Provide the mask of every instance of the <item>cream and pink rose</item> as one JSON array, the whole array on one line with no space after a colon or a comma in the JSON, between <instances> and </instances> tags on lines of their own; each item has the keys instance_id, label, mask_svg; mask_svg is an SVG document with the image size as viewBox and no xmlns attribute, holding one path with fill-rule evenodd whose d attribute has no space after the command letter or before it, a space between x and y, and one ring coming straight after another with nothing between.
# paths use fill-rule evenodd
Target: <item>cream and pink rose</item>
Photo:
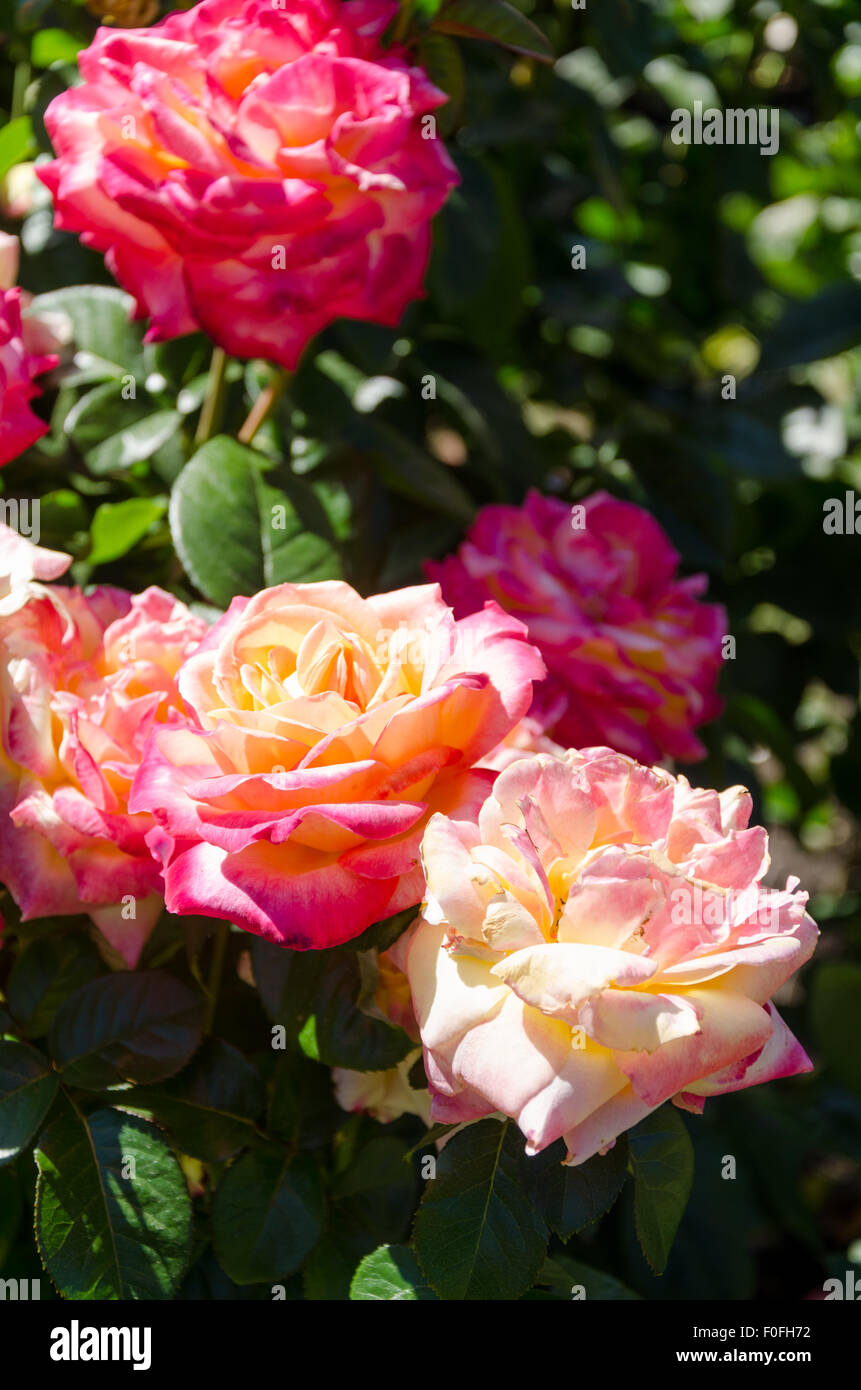
<instances>
[{"instance_id":1,"label":"cream and pink rose","mask_svg":"<svg viewBox=\"0 0 861 1390\"><path fill-rule=\"evenodd\" d=\"M740 786L721 793L698 789L662 770L645 768L606 747L518 761L501 773L475 821L432 817L421 849L428 885L423 915L410 931L405 959L433 1100L433 1120L457 1123L500 1111L517 1121L533 1154L564 1138L569 1163L586 1161L667 1100L698 1113L708 1097L811 1069L809 1061L769 1000L812 953L818 932L792 879L782 891L761 886L769 862L765 829L748 826L751 798Z\"/></svg>"},{"instance_id":2,"label":"cream and pink rose","mask_svg":"<svg viewBox=\"0 0 861 1390\"><path fill-rule=\"evenodd\" d=\"M474 765L500 742L525 712L544 666L520 624L493 605L457 624L433 584L363 599L344 582L276 586L249 599L239 597L179 673L178 684L190 717L152 732L134 788L130 807L154 815L159 827L147 839L163 864L169 909L228 918L246 929L298 950L344 943L379 919L420 902L425 888L418 847L429 816L437 810L457 819L469 816L485 797L491 776Z\"/></svg>"},{"instance_id":3,"label":"cream and pink rose","mask_svg":"<svg viewBox=\"0 0 861 1390\"><path fill-rule=\"evenodd\" d=\"M706 751L693 730L721 711L716 690L726 616L722 607L698 601L707 584L704 575L677 579L679 558L659 524L645 510L599 491L575 508L532 491L522 507L492 505L483 509L457 554L425 567L460 618L492 599L528 625L530 638L541 650L550 674L537 691L531 715L550 736L567 746L582 747L605 743L648 764L668 757L693 761Z\"/></svg>"},{"instance_id":4,"label":"cream and pink rose","mask_svg":"<svg viewBox=\"0 0 861 1390\"><path fill-rule=\"evenodd\" d=\"M400 46L384 48L380 38L398 8L387 0L206 0L147 29L101 29L79 60L83 83L54 98L44 118L58 158L37 171L55 197L57 227L81 233L83 242L106 254L107 267L136 298L138 315L151 317L148 339L159 340L201 329L230 353L266 357L292 369L310 338L339 316L395 326L409 301L419 296L430 249L430 221L458 180L453 164L423 119L446 100Z\"/></svg>"},{"instance_id":5,"label":"cream and pink rose","mask_svg":"<svg viewBox=\"0 0 861 1390\"><path fill-rule=\"evenodd\" d=\"M154 824L150 815L128 813L128 795L150 727L177 712L178 696L173 678L180 664L204 636L206 626L173 597L155 586L136 596L104 586L85 595L78 589L39 582L59 577L72 558L38 548L3 526L0 537L0 875L25 919L87 913L131 966L163 907L160 868L147 847L145 836Z\"/></svg>"}]
</instances>

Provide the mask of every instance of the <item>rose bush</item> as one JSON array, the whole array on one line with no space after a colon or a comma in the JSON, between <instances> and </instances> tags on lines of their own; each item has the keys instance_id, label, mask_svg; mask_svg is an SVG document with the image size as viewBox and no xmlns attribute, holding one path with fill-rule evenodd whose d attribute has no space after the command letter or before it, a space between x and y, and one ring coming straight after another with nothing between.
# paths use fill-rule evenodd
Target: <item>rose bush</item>
<instances>
[{"instance_id":1,"label":"rose bush","mask_svg":"<svg viewBox=\"0 0 861 1390\"><path fill-rule=\"evenodd\" d=\"M522 507L495 505L484 508L456 554L426 565L427 574L438 582L459 617L493 599L528 625L530 636L543 653L549 678L537 689L531 713L557 741L579 748L604 742L647 763L667 756L692 761L705 753L693 729L717 715L722 705L715 691L727 618L722 607L697 601L707 584L704 576L676 578L679 557L656 520L640 507L597 491L576 508L532 491Z\"/></svg>"},{"instance_id":2,"label":"rose bush","mask_svg":"<svg viewBox=\"0 0 861 1390\"><path fill-rule=\"evenodd\" d=\"M858 304L851 3L832 0L809 26L761 6L638 6L615 0L582 9L548 0L209 0L159 22L160 0L33 0L4 9L0 88L0 228L21 231L20 349L60 359L49 375L13 377L11 417L42 433L3 469L0 518L46 546L0 531L0 1287L29 1277L68 1299L257 1300L794 1299L850 1265L858 1235L859 1061L851 1030L861 1004L855 823L861 807L854 505ZM781 106L779 160L678 145L666 128L683 70L729 99L773 87ZM749 784L718 795L644 763L703 755L703 785ZM799 869L830 939L808 971L816 931L793 876ZM17 282L18 241L0 231L0 283Z\"/></svg>"},{"instance_id":3,"label":"rose bush","mask_svg":"<svg viewBox=\"0 0 861 1390\"><path fill-rule=\"evenodd\" d=\"M718 795L602 748L519 761L500 774L476 821L432 817L421 846L428 887L425 907L406 952L406 968L424 1049L435 1120L456 1123L499 1111L517 1120L533 1155L564 1137L569 1163L581 1164L669 1099L689 1110L702 1111L704 1098L811 1069L809 1060L768 1001L812 953L818 933L792 880L782 892L761 885L768 862L766 830L748 826L751 798L740 786Z\"/></svg>"},{"instance_id":4,"label":"rose bush","mask_svg":"<svg viewBox=\"0 0 861 1390\"><path fill-rule=\"evenodd\" d=\"M231 354L267 357L293 369L310 337L340 315L394 326L409 301L420 294L430 246L430 221L458 179L440 140L425 137L421 120L446 100L401 48L382 49L380 36L397 10L389 0L298 0L286 7L263 0L206 0L147 29L101 30L79 60L83 83L54 99L45 117L58 159L37 171L56 199L56 226L81 233L83 242L105 253L109 269L137 300L137 313L151 318L148 339L170 338L201 328Z\"/></svg>"},{"instance_id":5,"label":"rose bush","mask_svg":"<svg viewBox=\"0 0 861 1390\"><path fill-rule=\"evenodd\" d=\"M153 823L149 815L128 813L128 796L149 728L178 709L174 677L181 661L203 637L206 625L172 596L154 586L138 596L105 585L89 592L37 582L59 578L72 558L38 548L4 526L0 532L0 567L4 596L0 601L0 877L19 906L23 920L86 913L131 966L162 908L160 871L144 840Z\"/></svg>"},{"instance_id":6,"label":"rose bush","mask_svg":"<svg viewBox=\"0 0 861 1390\"><path fill-rule=\"evenodd\" d=\"M347 942L378 919L420 902L424 886L418 851L424 824L434 811L467 816L486 791L488 773L472 769L524 715L544 666L520 624L492 605L457 624L433 584L363 599L346 584L335 581L267 589L250 600L238 598L178 674L179 690L191 715L153 731L136 778L129 806L159 822L147 841L163 864L168 908L225 917L258 934L300 950Z\"/></svg>"}]
</instances>

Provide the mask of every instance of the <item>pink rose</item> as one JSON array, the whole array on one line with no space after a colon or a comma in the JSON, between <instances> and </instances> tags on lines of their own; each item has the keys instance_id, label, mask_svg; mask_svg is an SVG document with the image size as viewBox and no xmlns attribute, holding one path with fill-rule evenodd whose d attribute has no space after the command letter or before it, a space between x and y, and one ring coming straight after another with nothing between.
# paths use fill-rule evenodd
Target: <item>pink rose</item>
<instances>
[{"instance_id":1,"label":"pink rose","mask_svg":"<svg viewBox=\"0 0 861 1390\"><path fill-rule=\"evenodd\" d=\"M16 237L0 232L0 467L14 460L48 431L48 426L33 413L28 403L40 392L33 379L57 364L57 356L45 354L42 343L36 336L35 328L22 319L22 290L14 286L18 268L18 242Z\"/></svg>"},{"instance_id":2,"label":"pink rose","mask_svg":"<svg viewBox=\"0 0 861 1390\"><path fill-rule=\"evenodd\" d=\"M522 508L494 504L483 509L457 554L425 567L460 617L491 598L526 623L548 666L549 678L538 688L531 714L557 741L577 747L606 743L649 764L667 757L693 761L706 752L692 730L718 714L722 704L715 692L727 619L722 607L697 601L707 584L704 576L676 579L679 558L658 523L643 509L599 491L575 508L532 491Z\"/></svg>"},{"instance_id":3,"label":"pink rose","mask_svg":"<svg viewBox=\"0 0 861 1390\"><path fill-rule=\"evenodd\" d=\"M228 918L246 929L298 950L345 943L380 918L420 902L424 886L419 857L420 838L431 812L464 817L484 798L491 775L474 771L474 764L503 738L529 706L532 682L544 672L537 651L526 643L523 626L493 605L457 624L434 584L364 599L343 582L279 586L235 601L179 675L179 688L193 719L154 731L135 782L131 809L153 813L160 828L147 839L162 861L170 910Z\"/></svg>"},{"instance_id":4,"label":"pink rose","mask_svg":"<svg viewBox=\"0 0 861 1390\"><path fill-rule=\"evenodd\" d=\"M146 814L128 814L128 794L150 726L176 711L178 699L173 677L180 663L204 635L206 626L173 597L154 586L136 597L114 588L99 588L85 596L79 589L44 585L35 578L54 578L61 570L59 552L41 551L3 527L0 536L0 591L0 678L2 685L0 744L0 875L26 919L86 912L131 966L162 908L160 871L144 840L154 821Z\"/></svg>"},{"instance_id":5,"label":"pink rose","mask_svg":"<svg viewBox=\"0 0 861 1390\"><path fill-rule=\"evenodd\" d=\"M207 0L188 11L175 13L150 29L100 30L79 61L84 84L62 93L48 107L46 121L58 158L37 171L56 199L56 226L81 233L83 242L105 253L110 272L137 298L138 315L152 317L149 340L169 338L201 328L231 354L267 357L293 369L310 338L339 316L395 326L409 301L419 296L430 246L430 222L458 178L440 140L429 138L423 118L446 100L400 47L383 49L380 37L397 10L389 0L289 0Z\"/></svg>"},{"instance_id":6,"label":"pink rose","mask_svg":"<svg viewBox=\"0 0 861 1390\"><path fill-rule=\"evenodd\" d=\"M698 1113L707 1097L811 1069L811 1064L768 1000L812 953L818 932L792 879L783 892L760 886L768 861L766 830L747 826L752 801L744 789L701 790L661 770L648 769L604 747L519 761L500 774L475 823L434 815L421 844L428 887L423 915L409 935L405 964L424 1048L435 1121L457 1123L499 1111L517 1121L532 1154L564 1138L570 1163L582 1163L667 1100Z\"/></svg>"}]
</instances>

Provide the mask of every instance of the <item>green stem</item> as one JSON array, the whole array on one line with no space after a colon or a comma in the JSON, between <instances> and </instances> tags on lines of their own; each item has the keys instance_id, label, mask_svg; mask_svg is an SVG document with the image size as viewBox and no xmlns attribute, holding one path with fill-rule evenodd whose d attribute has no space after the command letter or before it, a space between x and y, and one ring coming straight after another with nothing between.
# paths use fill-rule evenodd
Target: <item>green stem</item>
<instances>
[{"instance_id":1,"label":"green stem","mask_svg":"<svg viewBox=\"0 0 861 1390\"><path fill-rule=\"evenodd\" d=\"M246 444L250 444L282 395L289 381L289 374L281 368L274 368L270 382L261 392L255 401L238 435L239 442Z\"/></svg>"},{"instance_id":2,"label":"green stem","mask_svg":"<svg viewBox=\"0 0 861 1390\"><path fill-rule=\"evenodd\" d=\"M403 42L412 19L413 15L415 0L401 0L400 6L392 37L394 44Z\"/></svg>"},{"instance_id":3,"label":"green stem","mask_svg":"<svg viewBox=\"0 0 861 1390\"><path fill-rule=\"evenodd\" d=\"M27 60L20 60L15 67L13 81L13 91L11 101L10 119L14 120L24 115L24 106L26 91L31 79L31 66Z\"/></svg>"},{"instance_id":4,"label":"green stem","mask_svg":"<svg viewBox=\"0 0 861 1390\"><path fill-rule=\"evenodd\" d=\"M206 442L219 429L224 410L226 391L226 370L228 358L223 349L214 346L211 360L206 395L203 403L194 438L195 445L199 446Z\"/></svg>"},{"instance_id":5,"label":"green stem","mask_svg":"<svg viewBox=\"0 0 861 1390\"><path fill-rule=\"evenodd\" d=\"M212 1029L224 965L228 940L230 932L230 923L223 922L218 925L214 943L207 984L207 1002L204 1023L204 1029L205 1035L209 1035Z\"/></svg>"}]
</instances>

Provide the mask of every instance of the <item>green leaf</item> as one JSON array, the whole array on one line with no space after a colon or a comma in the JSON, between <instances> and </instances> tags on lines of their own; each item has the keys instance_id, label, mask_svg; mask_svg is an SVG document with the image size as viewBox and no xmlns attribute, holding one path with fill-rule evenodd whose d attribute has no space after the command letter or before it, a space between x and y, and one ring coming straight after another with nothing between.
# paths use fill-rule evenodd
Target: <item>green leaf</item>
<instances>
[{"instance_id":1,"label":"green leaf","mask_svg":"<svg viewBox=\"0 0 861 1390\"><path fill-rule=\"evenodd\" d=\"M335 1229L360 1230L370 1236L372 1245L384 1241L395 1241L405 1234L416 1202L416 1177L412 1166L406 1162L406 1144L393 1136L385 1135L370 1139L335 1180L332 1194L337 1205L332 1224Z\"/></svg>"},{"instance_id":2,"label":"green leaf","mask_svg":"<svg viewBox=\"0 0 861 1390\"><path fill-rule=\"evenodd\" d=\"M790 302L778 322L763 339L758 371L784 370L792 366L831 357L857 346L861 332L861 284L854 280L840 280L812 298Z\"/></svg>"},{"instance_id":3,"label":"green leaf","mask_svg":"<svg viewBox=\"0 0 861 1390\"><path fill-rule=\"evenodd\" d=\"M160 410L147 415L119 430L108 438L101 441L86 453L85 459L90 472L97 476L126 470L135 464L146 461L174 437L182 423L182 416L176 410Z\"/></svg>"},{"instance_id":4,"label":"green leaf","mask_svg":"<svg viewBox=\"0 0 861 1390\"><path fill-rule=\"evenodd\" d=\"M146 535L154 523L163 516L167 508L166 499L159 497L134 497L115 503L103 503L97 509L93 517L91 529L91 550L87 560L93 566L114 561L127 553Z\"/></svg>"},{"instance_id":5,"label":"green leaf","mask_svg":"<svg viewBox=\"0 0 861 1390\"><path fill-rule=\"evenodd\" d=\"M437 1301L437 1296L426 1282L413 1252L407 1246L383 1245L364 1258L360 1263L353 1278L350 1289L350 1299L354 1301Z\"/></svg>"},{"instance_id":6,"label":"green leaf","mask_svg":"<svg viewBox=\"0 0 861 1390\"><path fill-rule=\"evenodd\" d=\"M590 1225L606 1213L615 1202L628 1176L626 1142L622 1139L605 1155L598 1155L575 1167L563 1165L564 1145L560 1142L531 1157L524 1154L522 1158L522 1171L527 1190L550 1228L563 1240Z\"/></svg>"},{"instance_id":7,"label":"green leaf","mask_svg":"<svg viewBox=\"0 0 861 1390\"><path fill-rule=\"evenodd\" d=\"M38 31L34 36L31 45L31 61L34 67L47 69L53 62L76 63L78 53L87 45L61 29L55 28L49 28Z\"/></svg>"},{"instance_id":8,"label":"green leaf","mask_svg":"<svg viewBox=\"0 0 861 1390\"><path fill-rule=\"evenodd\" d=\"M381 952L389 949L416 919L419 908L414 907L395 914L376 923L344 945L344 950L363 951L375 949Z\"/></svg>"},{"instance_id":9,"label":"green leaf","mask_svg":"<svg viewBox=\"0 0 861 1390\"><path fill-rule=\"evenodd\" d=\"M451 1124L439 1123L431 1126L422 1136L417 1143L410 1148L406 1157L411 1158L417 1153L427 1150L439 1140L454 1130L458 1126Z\"/></svg>"},{"instance_id":10,"label":"green leaf","mask_svg":"<svg viewBox=\"0 0 861 1390\"><path fill-rule=\"evenodd\" d=\"M62 488L47 493L40 499L41 543L51 548L68 547L69 540L76 531L86 531L89 526L89 513L81 497L69 488Z\"/></svg>"},{"instance_id":11,"label":"green leaf","mask_svg":"<svg viewBox=\"0 0 861 1390\"><path fill-rule=\"evenodd\" d=\"M318 1170L314 1161L304 1154L294 1158L273 1146L246 1154L231 1167L217 1188L213 1208L213 1236L218 1259L227 1274L238 1284L277 1281L298 1269L323 1232L324 1204Z\"/></svg>"},{"instance_id":12,"label":"green leaf","mask_svg":"<svg viewBox=\"0 0 861 1390\"><path fill-rule=\"evenodd\" d=\"M102 973L104 968L97 949L87 937L79 933L72 933L66 936L37 939L29 943L19 955L10 975L7 988L7 1002L22 1031L30 1036L38 1037L46 1034L59 1007L69 995Z\"/></svg>"},{"instance_id":13,"label":"green leaf","mask_svg":"<svg viewBox=\"0 0 861 1390\"><path fill-rule=\"evenodd\" d=\"M861 1094L861 1058L859 1054L857 1021L861 1014L861 966L853 963L838 961L822 964L815 973L812 986L810 1007L813 1035L825 1061L837 1077L857 1094Z\"/></svg>"},{"instance_id":14,"label":"green leaf","mask_svg":"<svg viewBox=\"0 0 861 1390\"><path fill-rule=\"evenodd\" d=\"M377 1242L369 1242L359 1234L345 1233L341 1222L337 1231L328 1230L303 1266L301 1274L302 1282L302 1295L305 1301L345 1301L349 1299L351 1281L361 1259L371 1251Z\"/></svg>"},{"instance_id":15,"label":"green leaf","mask_svg":"<svg viewBox=\"0 0 861 1390\"><path fill-rule=\"evenodd\" d=\"M439 32L428 32L422 37L419 47L419 59L431 82L449 97L449 103L437 111L436 118L440 133L444 136L449 135L459 119L465 95L465 70L460 48L454 40Z\"/></svg>"},{"instance_id":16,"label":"green leaf","mask_svg":"<svg viewBox=\"0 0 861 1390\"><path fill-rule=\"evenodd\" d=\"M551 1297L559 1299L582 1299L581 1288L588 1301L639 1301L639 1295L611 1275L565 1255L559 1255L546 1260L536 1282L552 1290Z\"/></svg>"},{"instance_id":17,"label":"green leaf","mask_svg":"<svg viewBox=\"0 0 861 1390\"><path fill-rule=\"evenodd\" d=\"M0 1170L0 1269L6 1270L8 1258L18 1231L23 1211L22 1188L15 1169L7 1166Z\"/></svg>"},{"instance_id":18,"label":"green leaf","mask_svg":"<svg viewBox=\"0 0 861 1390\"><path fill-rule=\"evenodd\" d=\"M298 1053L285 1051L278 1059L270 1081L270 1096L267 1114L267 1130L272 1136L294 1146L313 1147L328 1141L344 1117L334 1098L331 1070Z\"/></svg>"},{"instance_id":19,"label":"green leaf","mask_svg":"<svg viewBox=\"0 0 861 1390\"><path fill-rule=\"evenodd\" d=\"M66 313L72 321L76 353L92 354L101 361L117 376L129 374L142 381L144 376L142 328L130 318L135 303L130 296L114 287L83 285L63 288L37 296L32 303L30 313L38 316L50 312Z\"/></svg>"},{"instance_id":20,"label":"green leaf","mask_svg":"<svg viewBox=\"0 0 861 1390\"><path fill-rule=\"evenodd\" d=\"M8 1162L24 1149L43 1122L56 1094L59 1082L56 1072L50 1069L47 1059L35 1049L24 1043L1 1040L0 1045L0 1164Z\"/></svg>"},{"instance_id":21,"label":"green leaf","mask_svg":"<svg viewBox=\"0 0 861 1390\"><path fill-rule=\"evenodd\" d=\"M122 384L116 378L101 382L82 394L66 414L62 424L63 432L72 440L79 451L85 454L106 439L152 413L152 404L147 395L124 398Z\"/></svg>"},{"instance_id":22,"label":"green leaf","mask_svg":"<svg viewBox=\"0 0 861 1390\"><path fill-rule=\"evenodd\" d=\"M314 1012L316 1045L320 1061L329 1066L339 1066L361 1071L382 1071L394 1066L416 1046L403 1030L365 1014L356 1006L361 993L360 965L354 952L332 952L316 996Z\"/></svg>"},{"instance_id":23,"label":"green leaf","mask_svg":"<svg viewBox=\"0 0 861 1390\"><path fill-rule=\"evenodd\" d=\"M450 1139L439 1158L436 1178L429 1182L415 1221L414 1244L418 1260L431 1286L445 1300L516 1300L533 1281L543 1261L547 1244L547 1229L520 1184L518 1159L521 1142L509 1123L485 1120L471 1125Z\"/></svg>"},{"instance_id":24,"label":"green leaf","mask_svg":"<svg viewBox=\"0 0 861 1390\"><path fill-rule=\"evenodd\" d=\"M525 55L547 62L552 62L554 58L553 49L541 30L523 15L518 9L502 0L449 0L441 9L433 22L432 29L440 32L490 40Z\"/></svg>"},{"instance_id":25,"label":"green leaf","mask_svg":"<svg viewBox=\"0 0 861 1390\"><path fill-rule=\"evenodd\" d=\"M167 1131L181 1152L205 1162L225 1162L256 1138L255 1122L266 1104L263 1083L255 1068L237 1048L214 1038L206 1042L187 1067L157 1090L144 1088L134 1090L129 1097L130 1108L149 1112Z\"/></svg>"},{"instance_id":26,"label":"green leaf","mask_svg":"<svg viewBox=\"0 0 861 1390\"><path fill-rule=\"evenodd\" d=\"M688 1132L677 1109L667 1104L648 1116L627 1134L632 1168L635 1180L634 1206L637 1235L645 1257L657 1274L665 1269L676 1232L690 1195L694 1171L694 1155Z\"/></svg>"},{"instance_id":27,"label":"green leaf","mask_svg":"<svg viewBox=\"0 0 861 1390\"><path fill-rule=\"evenodd\" d=\"M21 116L7 123L0 132L0 179L4 176L12 166L32 158L36 151L36 147L31 116Z\"/></svg>"},{"instance_id":28,"label":"green leaf","mask_svg":"<svg viewBox=\"0 0 861 1390\"><path fill-rule=\"evenodd\" d=\"M104 1108L85 1117L76 1113L62 1116L48 1129L37 1149L36 1233L41 1257L54 1283L65 1297L75 1299L168 1299L174 1294L191 1253L192 1210L184 1179L175 1157L162 1134L142 1119Z\"/></svg>"},{"instance_id":29,"label":"green leaf","mask_svg":"<svg viewBox=\"0 0 861 1390\"><path fill-rule=\"evenodd\" d=\"M69 996L59 1010L50 1031L49 1048L67 1083L98 1091L128 1081L149 1085L176 1073L189 1060L201 1041L202 1005L201 997L173 976L159 970L131 973L119 973L96 979Z\"/></svg>"},{"instance_id":30,"label":"green leaf","mask_svg":"<svg viewBox=\"0 0 861 1390\"><path fill-rule=\"evenodd\" d=\"M317 354L297 376L295 386L298 399L304 410L325 423L342 448L345 442L368 457L378 475L388 488L419 503L423 507L443 513L468 526L474 517L475 505L463 485L453 474L454 470L441 464L404 433L373 413L361 413L352 405L357 393L368 379L336 352L328 350Z\"/></svg>"},{"instance_id":31,"label":"green leaf","mask_svg":"<svg viewBox=\"0 0 861 1390\"><path fill-rule=\"evenodd\" d=\"M288 1040L295 1040L313 1010L320 979L327 963L327 954L315 951L299 952L280 947L256 937L251 940L251 954L253 975L264 1008L272 1021L285 1027Z\"/></svg>"},{"instance_id":32,"label":"green leaf","mask_svg":"<svg viewBox=\"0 0 861 1390\"><path fill-rule=\"evenodd\" d=\"M704 449L720 459L741 476L768 479L788 479L800 473L800 461L786 450L777 431L765 422L741 411L725 412L704 418L704 412L700 411L698 423L699 434L690 438L691 458Z\"/></svg>"},{"instance_id":33,"label":"green leaf","mask_svg":"<svg viewBox=\"0 0 861 1390\"><path fill-rule=\"evenodd\" d=\"M483 353L492 358L505 349L524 307L523 294L529 275L529 246L524 230L521 208L505 169L496 162L459 152L456 160L462 180L445 204L435 225L434 252L429 274L429 285L445 317L456 319ZM439 381L436 389L443 394Z\"/></svg>"},{"instance_id":34,"label":"green leaf","mask_svg":"<svg viewBox=\"0 0 861 1390\"><path fill-rule=\"evenodd\" d=\"M236 594L252 595L262 588L285 582L306 582L338 577L342 568L325 513L310 487L281 470L276 488L260 454L223 435L206 443L186 465L174 486L169 509L175 547L191 580L211 601L225 607Z\"/></svg>"},{"instance_id":35,"label":"green leaf","mask_svg":"<svg viewBox=\"0 0 861 1390\"><path fill-rule=\"evenodd\" d=\"M359 445L373 454L375 470L387 487L423 505L454 517L464 525L469 525L474 518L475 505L464 487L452 474L452 470L439 463L399 431L381 421L362 420L353 433Z\"/></svg>"}]
</instances>

